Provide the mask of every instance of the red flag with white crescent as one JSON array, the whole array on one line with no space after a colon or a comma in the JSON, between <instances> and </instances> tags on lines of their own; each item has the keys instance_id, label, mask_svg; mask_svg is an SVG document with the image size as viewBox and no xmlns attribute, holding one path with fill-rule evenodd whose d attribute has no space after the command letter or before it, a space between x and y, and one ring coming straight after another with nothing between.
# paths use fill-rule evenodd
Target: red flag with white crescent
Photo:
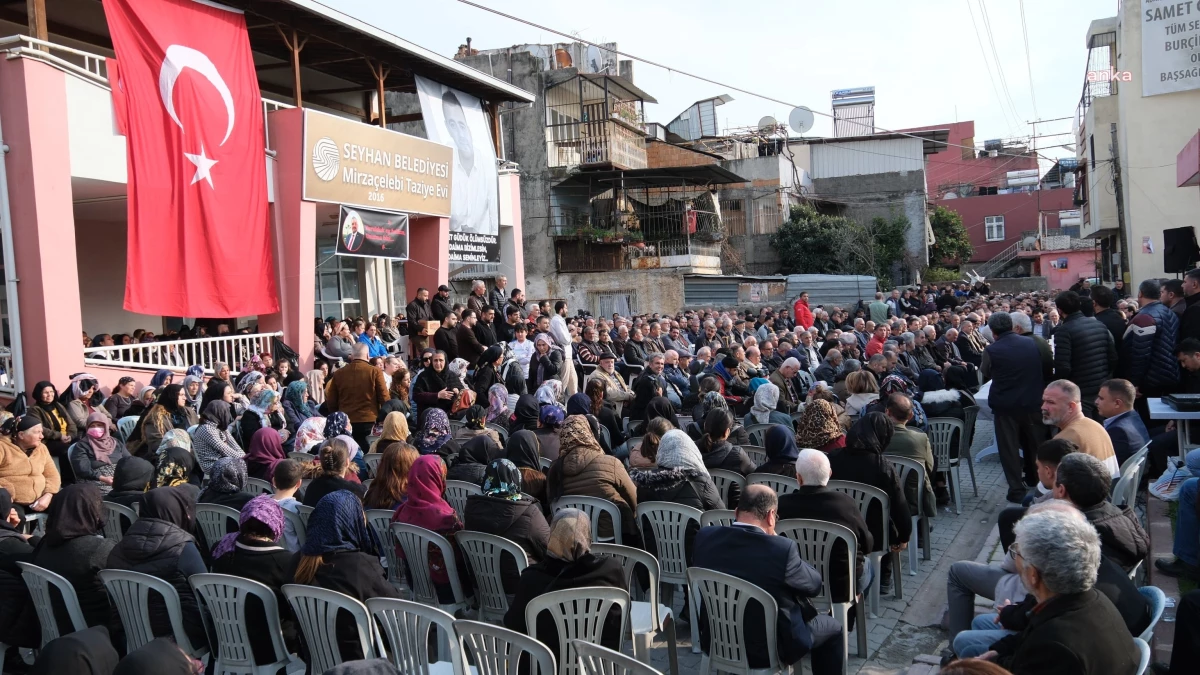
<instances>
[{"instance_id":1,"label":"red flag with white crescent","mask_svg":"<svg viewBox=\"0 0 1200 675\"><path fill-rule=\"evenodd\" d=\"M267 314L279 311L269 224L262 105L243 13L207 0L105 0L103 5L119 66L128 150L128 250L125 309L144 314L189 317L232 317Z\"/></svg>"}]
</instances>

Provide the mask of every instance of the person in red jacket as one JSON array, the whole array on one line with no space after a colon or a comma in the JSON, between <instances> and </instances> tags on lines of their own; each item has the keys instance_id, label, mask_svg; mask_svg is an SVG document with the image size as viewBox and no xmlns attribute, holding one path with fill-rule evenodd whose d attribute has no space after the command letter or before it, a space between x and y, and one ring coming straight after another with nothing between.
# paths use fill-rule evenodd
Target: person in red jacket
<instances>
[{"instance_id":1,"label":"person in red jacket","mask_svg":"<svg viewBox=\"0 0 1200 675\"><path fill-rule=\"evenodd\" d=\"M809 307L809 296L807 292L802 292L799 297L795 302L793 308L793 317L797 326L801 326L803 329L807 330L813 326L814 320L813 315Z\"/></svg>"}]
</instances>

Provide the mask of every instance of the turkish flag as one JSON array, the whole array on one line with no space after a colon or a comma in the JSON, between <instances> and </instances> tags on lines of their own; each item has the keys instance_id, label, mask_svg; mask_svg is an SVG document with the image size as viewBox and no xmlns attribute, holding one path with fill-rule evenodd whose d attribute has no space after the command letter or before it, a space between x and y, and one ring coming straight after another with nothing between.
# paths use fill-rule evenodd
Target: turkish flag
<instances>
[{"instance_id":1,"label":"turkish flag","mask_svg":"<svg viewBox=\"0 0 1200 675\"><path fill-rule=\"evenodd\" d=\"M123 108L128 152L128 249L125 309L144 314L186 317L233 317L275 313L279 308L273 264L267 193L262 106L243 13L205 0L105 0L103 5L117 58L122 95L113 100Z\"/></svg>"}]
</instances>

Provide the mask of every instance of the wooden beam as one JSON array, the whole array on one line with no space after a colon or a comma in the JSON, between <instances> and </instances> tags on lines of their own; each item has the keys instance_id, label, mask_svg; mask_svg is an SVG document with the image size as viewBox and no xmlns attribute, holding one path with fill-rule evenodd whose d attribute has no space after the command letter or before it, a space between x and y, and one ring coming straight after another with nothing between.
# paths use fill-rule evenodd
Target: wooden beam
<instances>
[{"instance_id":1,"label":"wooden beam","mask_svg":"<svg viewBox=\"0 0 1200 675\"><path fill-rule=\"evenodd\" d=\"M47 21L48 33L62 37L111 50L113 45L109 37L96 34L49 21ZM0 19L21 25L27 24L28 14L20 10L0 8Z\"/></svg>"},{"instance_id":2,"label":"wooden beam","mask_svg":"<svg viewBox=\"0 0 1200 675\"><path fill-rule=\"evenodd\" d=\"M376 63L368 59L364 59L373 76L376 78L376 90L379 127L386 127L386 102L385 98L386 88L386 80L390 69L385 66L382 62Z\"/></svg>"},{"instance_id":3,"label":"wooden beam","mask_svg":"<svg viewBox=\"0 0 1200 675\"><path fill-rule=\"evenodd\" d=\"M27 0L26 7L28 31L31 37L44 41L49 41L48 21L46 13L45 0Z\"/></svg>"},{"instance_id":4,"label":"wooden beam","mask_svg":"<svg viewBox=\"0 0 1200 675\"><path fill-rule=\"evenodd\" d=\"M491 120L491 133L494 145L496 156L500 157L502 152L501 147L501 130L499 114L499 108L498 104L488 101L487 105Z\"/></svg>"},{"instance_id":5,"label":"wooden beam","mask_svg":"<svg viewBox=\"0 0 1200 675\"><path fill-rule=\"evenodd\" d=\"M316 96L310 93L305 97L305 101L312 104L346 113L350 115L366 119L369 112L361 108L352 106L336 101L322 97ZM268 92L285 98L292 97L292 93L288 87L282 87L266 83L260 82L259 86L262 91Z\"/></svg>"},{"instance_id":6,"label":"wooden beam","mask_svg":"<svg viewBox=\"0 0 1200 675\"><path fill-rule=\"evenodd\" d=\"M317 67L353 61L358 61L361 57L356 56L352 57L309 62L304 64L304 67L312 69ZM257 72L279 70L293 67L289 60L281 63L261 65L256 67Z\"/></svg>"},{"instance_id":7,"label":"wooden beam","mask_svg":"<svg viewBox=\"0 0 1200 675\"><path fill-rule=\"evenodd\" d=\"M296 30L292 28L287 32L278 23L275 27L291 54L290 62L293 72L293 98L297 107L302 107L303 99L300 72L300 54L308 40L307 35L301 40Z\"/></svg>"},{"instance_id":8,"label":"wooden beam","mask_svg":"<svg viewBox=\"0 0 1200 675\"><path fill-rule=\"evenodd\" d=\"M423 117L421 113L412 113L408 114L404 114L391 117L389 121L392 123L398 123L418 121L422 121Z\"/></svg>"}]
</instances>

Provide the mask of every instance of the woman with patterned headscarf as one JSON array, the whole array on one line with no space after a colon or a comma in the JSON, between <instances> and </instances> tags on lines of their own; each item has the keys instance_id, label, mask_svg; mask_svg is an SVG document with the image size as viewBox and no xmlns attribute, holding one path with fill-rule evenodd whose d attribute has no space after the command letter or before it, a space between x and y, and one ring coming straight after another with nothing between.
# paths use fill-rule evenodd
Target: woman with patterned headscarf
<instances>
[{"instance_id":1,"label":"woman with patterned headscarf","mask_svg":"<svg viewBox=\"0 0 1200 675\"><path fill-rule=\"evenodd\" d=\"M562 349L556 347L553 337L547 333L541 333L534 339L534 350L528 365L528 371L527 386L530 391L536 391L546 382L551 380L559 382L563 374L564 362L564 354ZM561 390L556 397L556 401L561 399Z\"/></svg>"},{"instance_id":2,"label":"woman with patterned headscarf","mask_svg":"<svg viewBox=\"0 0 1200 675\"><path fill-rule=\"evenodd\" d=\"M311 404L309 396L309 384L302 379L298 379L288 384L282 396L281 406L286 422L286 427L293 438L300 426L307 419L318 415L317 406Z\"/></svg>"},{"instance_id":3,"label":"woman with patterned headscarf","mask_svg":"<svg viewBox=\"0 0 1200 675\"><path fill-rule=\"evenodd\" d=\"M165 434L159 446L154 483L153 487L171 487L188 483L200 487L204 476L196 457L192 450L192 439L185 430L174 429Z\"/></svg>"},{"instance_id":4,"label":"woman with patterned headscarf","mask_svg":"<svg viewBox=\"0 0 1200 675\"><path fill-rule=\"evenodd\" d=\"M188 374L184 379L183 386L185 397L186 405L198 416L201 411L201 407L204 391L204 386L203 377L198 375Z\"/></svg>"},{"instance_id":5,"label":"woman with patterned headscarf","mask_svg":"<svg viewBox=\"0 0 1200 675\"><path fill-rule=\"evenodd\" d=\"M703 434L703 422L707 417L708 412L714 409L726 410L733 416L733 412L729 408L728 403L719 391L708 391L700 394L700 402L692 409L693 419L684 430L694 441L699 442ZM734 415L734 422L727 440L733 445L740 447L751 444L748 433L738 419Z\"/></svg>"},{"instance_id":6,"label":"woman with patterned headscarf","mask_svg":"<svg viewBox=\"0 0 1200 675\"><path fill-rule=\"evenodd\" d=\"M323 417L312 417L303 421L297 430L293 447L293 451L314 454L319 446L325 439L324 430L328 420Z\"/></svg>"},{"instance_id":7,"label":"woman with patterned headscarf","mask_svg":"<svg viewBox=\"0 0 1200 675\"><path fill-rule=\"evenodd\" d=\"M540 406L553 405L562 407L563 403L563 393L564 391L562 382L556 379L550 379L541 383L540 387L532 388L535 392L535 398Z\"/></svg>"},{"instance_id":8,"label":"woman with patterned headscarf","mask_svg":"<svg viewBox=\"0 0 1200 675\"><path fill-rule=\"evenodd\" d=\"M502 384L494 384L488 390L486 424L495 424L510 431L510 420L512 412L509 407L509 394L507 388Z\"/></svg>"},{"instance_id":9,"label":"woman with patterned headscarf","mask_svg":"<svg viewBox=\"0 0 1200 675\"><path fill-rule=\"evenodd\" d=\"M620 459L605 454L593 434L585 416L573 415L565 420L559 432L561 454L547 471L547 497L550 504L564 495L579 495L603 498L613 502L622 514L622 528L625 545L634 545L639 540L634 515L637 505L637 487L630 479ZM599 524L600 537L612 537L612 527L606 519Z\"/></svg>"},{"instance_id":10,"label":"woman with patterned headscarf","mask_svg":"<svg viewBox=\"0 0 1200 675\"><path fill-rule=\"evenodd\" d=\"M445 411L439 408L428 408L424 414L424 423L413 437L413 447L422 455L437 454L448 462L458 455L460 448L458 444L451 436L449 421Z\"/></svg>"},{"instance_id":11,"label":"woman with patterned headscarf","mask_svg":"<svg viewBox=\"0 0 1200 675\"><path fill-rule=\"evenodd\" d=\"M496 430L487 428L487 408L477 404L471 406L467 409L463 418L464 426L454 434L454 438L461 446L468 441L478 436L489 436L495 444L502 445L499 434Z\"/></svg>"},{"instance_id":12,"label":"woman with patterned headscarf","mask_svg":"<svg viewBox=\"0 0 1200 675\"><path fill-rule=\"evenodd\" d=\"M249 406L240 419L240 432L243 445L248 445L259 429L268 428L272 429L283 438L286 434L286 422L279 401L279 394L273 389L263 386L252 398Z\"/></svg>"},{"instance_id":13,"label":"woman with patterned headscarf","mask_svg":"<svg viewBox=\"0 0 1200 675\"><path fill-rule=\"evenodd\" d=\"M813 398L806 406L797 425L795 441L800 447L817 449L827 453L845 446L845 436L838 419L838 412L833 404L823 399Z\"/></svg>"},{"instance_id":14,"label":"woman with patterned headscarf","mask_svg":"<svg viewBox=\"0 0 1200 675\"><path fill-rule=\"evenodd\" d=\"M507 459L494 459L487 467L481 485L483 493L468 497L464 511L464 529L500 536L515 542L523 549L531 562L536 563L544 558L550 530L539 503L522 492L522 475L517 466ZM501 572L506 592L510 594L516 591L519 575L514 561L506 555L501 560Z\"/></svg>"},{"instance_id":15,"label":"woman with patterned headscarf","mask_svg":"<svg viewBox=\"0 0 1200 675\"><path fill-rule=\"evenodd\" d=\"M306 541L292 567L289 582L314 586L348 595L361 602L376 597L398 598L400 593L387 581L387 575L380 562L381 545L372 529L367 524L364 510L360 498L348 491L340 490L325 495L318 501L308 521ZM338 646L343 659L347 661L363 659L363 654L359 634L355 623L338 621L336 630Z\"/></svg>"},{"instance_id":16,"label":"woman with patterned headscarf","mask_svg":"<svg viewBox=\"0 0 1200 675\"><path fill-rule=\"evenodd\" d=\"M628 588L623 567L617 559L611 556L599 557L590 552L591 526L588 516L578 509L562 509L556 513L551 524L545 558L529 566L521 574L515 595L504 618L505 627L523 633L530 633L534 629L526 624L526 608L533 599L550 592L568 589L593 587ZM618 650L621 641L622 619L619 612L610 612L601 631L600 644ZM554 622L548 612L542 612L537 619L536 631L539 636L557 636ZM561 653L556 639L541 638L555 655Z\"/></svg>"},{"instance_id":17,"label":"woman with patterned headscarf","mask_svg":"<svg viewBox=\"0 0 1200 675\"><path fill-rule=\"evenodd\" d=\"M246 464L243 459L227 457L219 460L214 464L213 469L209 476L209 483L207 487L197 500L201 503L208 503L226 506L239 510L254 496L243 491L248 477Z\"/></svg>"}]
</instances>

